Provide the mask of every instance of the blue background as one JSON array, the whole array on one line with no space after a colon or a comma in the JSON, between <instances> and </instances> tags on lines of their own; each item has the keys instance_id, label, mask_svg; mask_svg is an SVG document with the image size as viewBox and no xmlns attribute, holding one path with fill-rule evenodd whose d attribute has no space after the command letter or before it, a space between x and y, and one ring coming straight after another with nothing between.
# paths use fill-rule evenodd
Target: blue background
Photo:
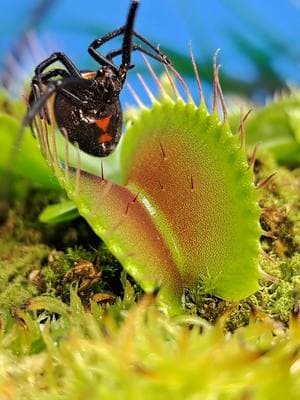
<instances>
[{"instance_id":1,"label":"blue background","mask_svg":"<svg viewBox=\"0 0 300 400\"><path fill-rule=\"evenodd\" d=\"M204 80L209 80L208 69L215 50L221 48L219 61L222 65L222 73L232 84L224 82L224 89L231 92L240 92L257 100L261 101L286 84L298 84L300 79L299 67L300 63L300 0L271 0L263 2L259 0L246 1L240 0L141 0L136 25L136 30L157 44L168 54L173 54L172 60L179 69L188 76L186 64L181 62L174 52L184 56L188 55L188 44L191 39L197 60L204 72ZM81 69L90 68L94 69L98 66L88 55L87 48L91 41L109 31L124 24L130 0L56 0L47 11L44 18L32 23L32 13L39 1L10 0L0 0L1 9L0 72L10 75L10 89L14 94L19 93L24 79L28 80L34 66L53 51L61 50L67 53ZM18 59L16 63L11 63L11 52L24 31L30 31L31 45L24 44L13 57ZM135 54L134 63L139 65L141 57ZM135 73L131 72L131 79L135 83ZM115 41L113 48L118 47Z\"/></svg>"}]
</instances>

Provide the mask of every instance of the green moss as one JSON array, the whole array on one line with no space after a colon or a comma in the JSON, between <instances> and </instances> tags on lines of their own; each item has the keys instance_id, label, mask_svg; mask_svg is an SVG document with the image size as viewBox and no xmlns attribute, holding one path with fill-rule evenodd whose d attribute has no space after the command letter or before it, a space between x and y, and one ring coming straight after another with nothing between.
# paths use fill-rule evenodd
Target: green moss
<instances>
[{"instance_id":1,"label":"green moss","mask_svg":"<svg viewBox=\"0 0 300 400\"><path fill-rule=\"evenodd\" d=\"M269 259L262 259L262 267L273 275L267 275L261 282L261 289L253 295L238 304L233 313L229 313L228 322L231 331L241 326L248 325L250 316L254 312L258 312L275 319L288 324L292 311L297 303L299 290L299 271L297 270L300 255L296 253L293 257L284 261L277 259L277 261L272 261ZM229 309L232 308L232 305L228 305Z\"/></svg>"},{"instance_id":2,"label":"green moss","mask_svg":"<svg viewBox=\"0 0 300 400\"><path fill-rule=\"evenodd\" d=\"M82 293L82 300L88 304L90 296L95 293L111 293L115 296L122 293L121 274L120 265L82 219L68 223L49 226L38 221L38 216L43 207L57 198L57 192L30 189L22 202L16 201L9 212L7 219L0 226L0 306L3 311L23 306L29 298L42 294L58 297L68 303L70 285L79 285L84 277L76 276L69 280L64 279L65 275L73 268L76 262L84 260L95 264L97 269L102 272L101 278L91 286L90 290Z\"/></svg>"},{"instance_id":3,"label":"green moss","mask_svg":"<svg viewBox=\"0 0 300 400\"><path fill-rule=\"evenodd\" d=\"M20 306L29 298L38 294L39 292L38 286L30 280L30 273L35 270L39 270L43 261L49 252L49 248L42 244L36 244L28 245L19 243L2 237L0 240L0 310L8 309L14 306Z\"/></svg>"},{"instance_id":4,"label":"green moss","mask_svg":"<svg viewBox=\"0 0 300 400\"><path fill-rule=\"evenodd\" d=\"M48 264L41 270L45 285L45 294L57 297L63 300L64 302L69 303L69 297L70 285L78 283L79 286L82 276L75 276L71 279L66 279L67 273L71 271L78 262L87 261L94 265L96 271L101 271L101 276L83 295L82 300L85 302L89 300L89 296L95 293L104 292L110 292L116 295L122 294L121 273L121 267L117 260L113 257L104 244L101 244L98 249L88 250L82 246L72 248L68 248L65 252L52 252L48 259Z\"/></svg>"}]
</instances>

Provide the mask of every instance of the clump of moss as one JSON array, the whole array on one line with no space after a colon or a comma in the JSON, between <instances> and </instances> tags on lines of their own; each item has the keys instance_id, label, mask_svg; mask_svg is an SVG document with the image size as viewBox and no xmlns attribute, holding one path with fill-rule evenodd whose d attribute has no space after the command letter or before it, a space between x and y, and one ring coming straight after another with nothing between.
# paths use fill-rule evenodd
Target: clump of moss
<instances>
[{"instance_id":1,"label":"clump of moss","mask_svg":"<svg viewBox=\"0 0 300 400\"><path fill-rule=\"evenodd\" d=\"M39 230L27 222L20 214L20 212L11 210L7 220L0 227L0 309L7 310L15 306L20 306L30 297L37 295L39 291L36 285L30 279L30 275L32 271L40 269L50 250L48 246L40 241L41 237Z\"/></svg>"},{"instance_id":2,"label":"clump of moss","mask_svg":"<svg viewBox=\"0 0 300 400\"><path fill-rule=\"evenodd\" d=\"M82 293L82 299L87 305L92 294L101 292L110 293L117 297L123 291L120 279L121 271L120 265L117 261L108 251L82 218L67 223L52 225L41 224L38 220L38 215L45 206L53 201L57 200L57 193L42 190L30 189L22 203L15 201L6 219L0 226L0 307L4 310L9 310L15 307L20 307L30 298L42 294L60 298L67 303L69 302L69 291L71 285L79 285L83 277L74 275L74 279L65 279L66 274L74 268L75 264L84 260L94 264L96 269L101 272L101 279L94 282L88 290Z\"/></svg>"},{"instance_id":3,"label":"clump of moss","mask_svg":"<svg viewBox=\"0 0 300 400\"><path fill-rule=\"evenodd\" d=\"M104 244L101 244L98 249L88 250L81 246L67 249L64 253L54 251L49 254L47 265L41 271L45 287L45 294L60 298L65 302L69 304L69 297L70 285L76 284L79 290L83 279L89 280L88 271L77 274L72 272L79 263L88 263L99 277L93 283L91 279L91 286L87 286L86 290L82 290L81 297L84 303L88 303L89 299L96 293L104 292L108 293L112 293L117 296L122 293L121 276L121 267L117 260L108 251Z\"/></svg>"},{"instance_id":4,"label":"clump of moss","mask_svg":"<svg viewBox=\"0 0 300 400\"><path fill-rule=\"evenodd\" d=\"M273 172L277 172L267 187L263 188L260 194L259 204L262 209L261 224L266 233L262 238L262 246L265 252L276 257L283 258L290 257L295 253L300 252L300 242L299 238L300 226L300 221L299 217L300 211L300 193L299 189L300 181L300 168L296 168L291 170L285 167L278 167L272 160L271 156L267 154L264 157L259 159L256 165L256 171L257 181Z\"/></svg>"},{"instance_id":5,"label":"clump of moss","mask_svg":"<svg viewBox=\"0 0 300 400\"><path fill-rule=\"evenodd\" d=\"M39 291L36 285L30 281L30 273L34 270L39 270L43 261L49 252L49 248L42 244L22 244L6 238L0 238L0 309L8 309L14 306L20 306L29 298L37 295Z\"/></svg>"}]
</instances>

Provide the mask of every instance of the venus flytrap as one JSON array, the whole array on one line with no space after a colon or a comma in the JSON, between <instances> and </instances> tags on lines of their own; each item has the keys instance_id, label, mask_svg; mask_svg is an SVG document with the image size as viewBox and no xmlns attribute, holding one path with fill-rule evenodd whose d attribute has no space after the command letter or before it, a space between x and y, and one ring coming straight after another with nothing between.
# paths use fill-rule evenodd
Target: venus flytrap
<instances>
[{"instance_id":1,"label":"venus flytrap","mask_svg":"<svg viewBox=\"0 0 300 400\"><path fill-rule=\"evenodd\" d=\"M51 109L48 105L51 124L36 120L35 124L42 152L52 167L54 173L79 211L122 264L125 270L149 293L160 287L159 299L169 307L171 313L180 312L180 301L184 288L193 288L201 281L208 292L228 300L239 300L246 297L258 289L258 261L260 228L258 223L260 214L257 204L257 192L253 183L253 174L237 135L232 134L228 123L224 101L218 78L218 68L215 61L213 112L209 113L204 100L199 77L195 72L201 99L200 107L195 104L185 83L177 72L165 69L175 94L173 99L165 92L154 72L150 70L161 90L159 99L154 97L141 77L140 80L153 103L151 107L145 107L135 92L133 94L141 108L127 128L115 154L101 159L88 156L69 143L66 131L60 132L56 126ZM187 97L187 101L180 95L173 75L181 82ZM222 106L223 114L218 112L218 101Z\"/></svg>"}]
</instances>

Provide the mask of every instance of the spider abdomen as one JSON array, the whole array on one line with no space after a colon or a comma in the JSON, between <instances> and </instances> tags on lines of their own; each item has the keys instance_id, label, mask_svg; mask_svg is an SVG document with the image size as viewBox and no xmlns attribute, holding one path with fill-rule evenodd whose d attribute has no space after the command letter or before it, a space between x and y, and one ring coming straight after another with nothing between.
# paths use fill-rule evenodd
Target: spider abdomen
<instances>
[{"instance_id":1,"label":"spider abdomen","mask_svg":"<svg viewBox=\"0 0 300 400\"><path fill-rule=\"evenodd\" d=\"M74 83L74 87L68 85L68 91L75 95L79 95L81 100L86 100L88 105L87 109L76 104L62 94L58 92L55 97L54 104L54 113L57 125L64 135L67 135L69 141L74 144L77 143L79 147L82 151L94 156L101 157L107 156L114 150L120 139L122 131L122 111L120 102L118 99L112 103L103 103L101 98L97 99L97 92L80 87L80 92Z\"/></svg>"}]
</instances>

